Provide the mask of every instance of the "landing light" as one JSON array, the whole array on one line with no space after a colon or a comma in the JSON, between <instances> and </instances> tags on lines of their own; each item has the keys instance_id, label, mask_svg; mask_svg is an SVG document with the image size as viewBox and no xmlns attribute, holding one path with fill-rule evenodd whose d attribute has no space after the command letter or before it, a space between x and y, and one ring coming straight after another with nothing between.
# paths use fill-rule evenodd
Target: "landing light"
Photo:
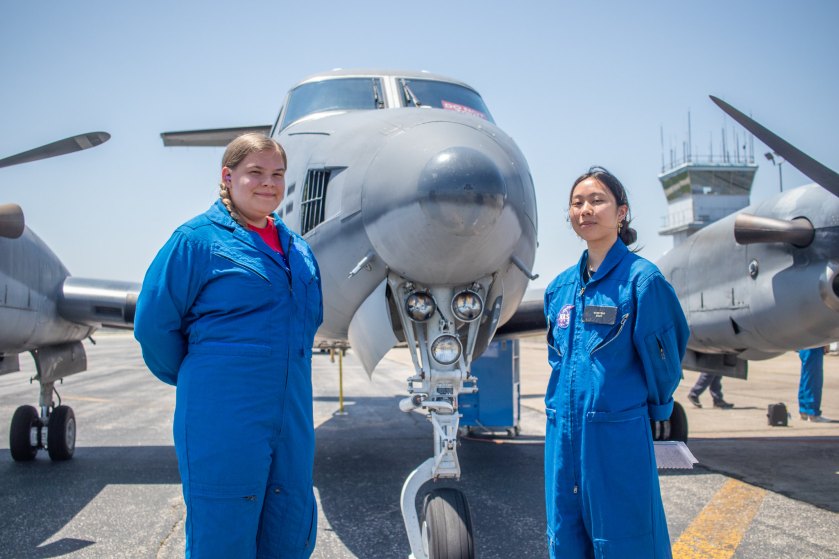
<instances>
[{"instance_id":1,"label":"landing light","mask_svg":"<svg viewBox=\"0 0 839 559\"><path fill-rule=\"evenodd\" d=\"M461 344L458 338L452 335L445 334L438 337L432 344L431 349L432 356L439 364L448 365L455 363L459 358L461 354Z\"/></svg>"},{"instance_id":2,"label":"landing light","mask_svg":"<svg viewBox=\"0 0 839 559\"><path fill-rule=\"evenodd\" d=\"M422 322L427 320L433 315L436 310L436 304L433 298L429 293L423 292L413 292L407 298L405 302L405 310L410 319L417 322Z\"/></svg>"},{"instance_id":3,"label":"landing light","mask_svg":"<svg viewBox=\"0 0 839 559\"><path fill-rule=\"evenodd\" d=\"M472 290L464 290L457 294L452 301L452 311L458 319L464 322L471 322L480 317L483 310L483 302L480 296Z\"/></svg>"}]
</instances>

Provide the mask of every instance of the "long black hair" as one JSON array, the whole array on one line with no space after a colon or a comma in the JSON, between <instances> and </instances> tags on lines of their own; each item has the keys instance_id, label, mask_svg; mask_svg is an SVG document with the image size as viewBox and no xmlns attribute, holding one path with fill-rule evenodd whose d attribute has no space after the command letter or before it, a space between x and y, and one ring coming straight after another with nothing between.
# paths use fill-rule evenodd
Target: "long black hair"
<instances>
[{"instance_id":1,"label":"long black hair","mask_svg":"<svg viewBox=\"0 0 839 559\"><path fill-rule=\"evenodd\" d=\"M599 166L592 166L587 172L583 174L573 183L569 197L569 206L575 189L578 184L587 179L592 178L597 180L608 188L615 198L618 206L627 205L627 214L618 232L618 236L627 246L637 241L637 231L629 226L632 219L628 199L625 188L620 181L616 177L603 167Z\"/></svg>"}]
</instances>

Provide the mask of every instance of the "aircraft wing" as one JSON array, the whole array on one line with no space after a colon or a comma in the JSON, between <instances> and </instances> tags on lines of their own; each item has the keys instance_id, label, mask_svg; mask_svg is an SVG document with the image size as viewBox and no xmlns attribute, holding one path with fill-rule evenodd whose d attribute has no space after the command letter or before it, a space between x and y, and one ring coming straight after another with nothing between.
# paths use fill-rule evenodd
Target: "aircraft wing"
<instances>
[{"instance_id":1,"label":"aircraft wing","mask_svg":"<svg viewBox=\"0 0 839 559\"><path fill-rule=\"evenodd\" d=\"M230 141L243 134L253 132L269 134L271 129L271 125L259 125L257 126L252 126L186 131L166 132L160 133L165 147L177 146L216 147L225 147Z\"/></svg>"},{"instance_id":2,"label":"aircraft wing","mask_svg":"<svg viewBox=\"0 0 839 559\"><path fill-rule=\"evenodd\" d=\"M544 302L540 299L524 300L510 319L496 330L494 338L516 338L533 335L542 334L546 332L547 327L544 314Z\"/></svg>"},{"instance_id":3,"label":"aircraft wing","mask_svg":"<svg viewBox=\"0 0 839 559\"><path fill-rule=\"evenodd\" d=\"M133 325L137 299L142 286L138 283L69 277L64 280L58 302L58 312L65 319L72 322L99 327L107 327L127 329L133 329Z\"/></svg>"},{"instance_id":4,"label":"aircraft wing","mask_svg":"<svg viewBox=\"0 0 839 559\"><path fill-rule=\"evenodd\" d=\"M839 198L839 174L817 161L741 112L717 97L710 96L711 100L726 113L779 155L812 180Z\"/></svg>"}]
</instances>

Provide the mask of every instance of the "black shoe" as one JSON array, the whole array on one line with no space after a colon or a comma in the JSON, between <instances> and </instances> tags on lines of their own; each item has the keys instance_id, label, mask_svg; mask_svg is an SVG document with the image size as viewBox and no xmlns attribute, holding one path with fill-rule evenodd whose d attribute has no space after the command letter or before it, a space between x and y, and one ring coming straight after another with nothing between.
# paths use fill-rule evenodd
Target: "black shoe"
<instances>
[{"instance_id":1,"label":"black shoe","mask_svg":"<svg viewBox=\"0 0 839 559\"><path fill-rule=\"evenodd\" d=\"M692 394L688 394L687 398L694 406L698 408L702 408L703 407L698 397Z\"/></svg>"},{"instance_id":2,"label":"black shoe","mask_svg":"<svg viewBox=\"0 0 839 559\"><path fill-rule=\"evenodd\" d=\"M719 400L714 402L714 404L713 404L715 408L726 409L730 409L734 407L734 404L727 402L723 400Z\"/></svg>"}]
</instances>

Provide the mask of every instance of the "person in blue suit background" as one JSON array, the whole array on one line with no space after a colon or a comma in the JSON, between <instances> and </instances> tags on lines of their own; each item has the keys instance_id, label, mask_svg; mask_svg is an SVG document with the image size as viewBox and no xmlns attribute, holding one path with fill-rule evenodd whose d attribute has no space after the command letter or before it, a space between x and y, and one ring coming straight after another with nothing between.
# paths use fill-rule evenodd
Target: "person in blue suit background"
<instances>
[{"instance_id":1,"label":"person in blue suit background","mask_svg":"<svg viewBox=\"0 0 839 559\"><path fill-rule=\"evenodd\" d=\"M821 347L799 350L798 352L801 364L799 389L798 396L800 416L802 420L821 423L830 423L834 421L823 416L821 408L824 368L824 355L827 348Z\"/></svg>"},{"instance_id":2,"label":"person in blue suit background","mask_svg":"<svg viewBox=\"0 0 839 559\"><path fill-rule=\"evenodd\" d=\"M246 134L232 141L223 155L219 199L205 212L179 227L159 252L147 272L137 304L135 332L148 367L161 381L177 386L173 432L186 507L186 557L207 558L310 557L315 544L317 515L312 482L314 443L311 373L311 351L314 335L322 321L321 283L317 263L308 245L273 213L284 196L287 159L282 146L261 134Z\"/></svg>"},{"instance_id":3,"label":"person in blue suit background","mask_svg":"<svg viewBox=\"0 0 839 559\"><path fill-rule=\"evenodd\" d=\"M690 332L675 292L656 266L626 248L636 240L636 232L629 227L629 206L625 190L619 180L601 167L594 167L575 181L569 197L569 219L573 229L588 245L578 263L554 278L545 293L545 314L548 327L548 359L553 371L545 395L547 421L545 455L545 476L548 547L552 558L628 557L671 558L669 537L660 492L649 420L668 421L673 408L672 395L681 379L681 364Z\"/></svg>"}]
</instances>

